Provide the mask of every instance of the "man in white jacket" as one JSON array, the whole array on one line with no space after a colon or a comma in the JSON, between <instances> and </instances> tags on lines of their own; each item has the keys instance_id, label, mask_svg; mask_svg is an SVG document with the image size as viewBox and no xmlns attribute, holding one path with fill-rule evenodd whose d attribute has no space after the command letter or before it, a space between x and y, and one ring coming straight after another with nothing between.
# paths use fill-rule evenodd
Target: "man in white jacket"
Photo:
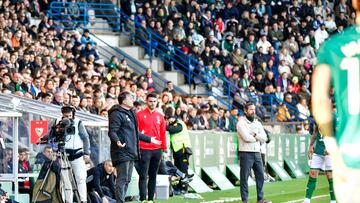
<instances>
[{"instance_id":1,"label":"man in white jacket","mask_svg":"<svg viewBox=\"0 0 360 203\"><path fill-rule=\"evenodd\" d=\"M255 117L256 106L253 102L249 102L245 104L245 117L242 117L237 124L237 130L239 143L239 147L240 171L240 186L241 196L243 203L248 203L248 179L252 169L254 170L256 182L257 193L257 197L258 203L269 203L270 201L264 199L263 189L264 181L264 173L262 160L261 153L261 143L265 143L267 139L267 136L264 129L262 125Z\"/></svg>"}]
</instances>

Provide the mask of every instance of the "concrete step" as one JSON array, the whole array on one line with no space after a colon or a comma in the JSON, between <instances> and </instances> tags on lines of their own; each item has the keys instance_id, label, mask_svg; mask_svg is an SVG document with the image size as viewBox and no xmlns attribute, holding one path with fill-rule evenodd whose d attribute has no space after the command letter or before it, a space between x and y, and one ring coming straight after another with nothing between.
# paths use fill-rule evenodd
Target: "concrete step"
<instances>
[{"instance_id":1,"label":"concrete step","mask_svg":"<svg viewBox=\"0 0 360 203\"><path fill-rule=\"evenodd\" d=\"M118 46L121 47L131 46L131 42L129 38L129 37L124 34L120 34L119 38L118 36L119 41Z\"/></svg>"},{"instance_id":2,"label":"concrete step","mask_svg":"<svg viewBox=\"0 0 360 203\"><path fill-rule=\"evenodd\" d=\"M183 76L180 72L174 71L162 71L164 72L159 72L159 74L163 76L166 80L171 81L172 81L175 86L183 85L185 81Z\"/></svg>"},{"instance_id":3,"label":"concrete step","mask_svg":"<svg viewBox=\"0 0 360 203\"><path fill-rule=\"evenodd\" d=\"M163 71L164 67L163 69L163 61L162 63L161 59L156 58L152 59L151 65L149 59L140 59L139 62L143 64L147 67L149 68L151 67L154 72L159 72Z\"/></svg>"},{"instance_id":4,"label":"concrete step","mask_svg":"<svg viewBox=\"0 0 360 203\"><path fill-rule=\"evenodd\" d=\"M98 31L102 31L107 30L105 31L110 31L112 30L107 21L103 19L99 18L95 18L95 22L94 24L88 23L86 26L87 30L88 28L90 32L94 32L96 33Z\"/></svg>"},{"instance_id":5,"label":"concrete step","mask_svg":"<svg viewBox=\"0 0 360 203\"><path fill-rule=\"evenodd\" d=\"M208 95L208 91L206 87L203 85L197 85L194 91L193 86L189 87L189 85L185 84L183 84L178 86L188 94L195 94L204 95Z\"/></svg>"},{"instance_id":6,"label":"concrete step","mask_svg":"<svg viewBox=\"0 0 360 203\"><path fill-rule=\"evenodd\" d=\"M137 46L127 46L125 47L119 47L119 49L123 51L132 57L138 60L142 58L145 54L145 53L144 49Z\"/></svg>"},{"instance_id":7,"label":"concrete step","mask_svg":"<svg viewBox=\"0 0 360 203\"><path fill-rule=\"evenodd\" d=\"M109 47L107 46L109 45L113 46L117 48L121 38L120 37L115 35L116 34L97 34L96 36L99 38L93 37L92 38L93 40L97 42L97 46ZM107 50L111 50L111 48L106 48ZM100 38L101 40L101 41L99 40Z\"/></svg>"}]
</instances>

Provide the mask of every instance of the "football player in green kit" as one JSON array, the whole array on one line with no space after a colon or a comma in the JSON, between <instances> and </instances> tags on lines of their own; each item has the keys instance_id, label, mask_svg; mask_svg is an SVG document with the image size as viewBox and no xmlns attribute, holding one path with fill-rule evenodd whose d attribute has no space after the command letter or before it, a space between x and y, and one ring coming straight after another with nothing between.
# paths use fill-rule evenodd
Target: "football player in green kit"
<instances>
[{"instance_id":1,"label":"football player in green kit","mask_svg":"<svg viewBox=\"0 0 360 203\"><path fill-rule=\"evenodd\" d=\"M312 137L308 151L308 157L310 161L310 165L309 178L307 185L306 193L306 197L303 203L310 203L311 198L314 191L316 187L317 178L320 170L325 171L329 184L330 199L331 199L330 203L335 203L336 201L333 187L332 166L332 161L330 156L327 151L323 140L323 136L317 128L315 128Z\"/></svg>"},{"instance_id":2,"label":"football player in green kit","mask_svg":"<svg viewBox=\"0 0 360 203\"><path fill-rule=\"evenodd\" d=\"M356 11L356 25L350 27L345 30L343 34L338 34L333 36L322 45L318 52L318 64L314 71L312 81L312 112L321 132L324 136L324 141L326 149L332 158L333 164L333 174L335 194L339 203L351 203L360 202L360 0L352 0L353 7ZM329 98L330 82L332 82L335 92L335 100L339 119L338 128L333 134L332 119L332 112L331 103Z\"/></svg>"}]
</instances>

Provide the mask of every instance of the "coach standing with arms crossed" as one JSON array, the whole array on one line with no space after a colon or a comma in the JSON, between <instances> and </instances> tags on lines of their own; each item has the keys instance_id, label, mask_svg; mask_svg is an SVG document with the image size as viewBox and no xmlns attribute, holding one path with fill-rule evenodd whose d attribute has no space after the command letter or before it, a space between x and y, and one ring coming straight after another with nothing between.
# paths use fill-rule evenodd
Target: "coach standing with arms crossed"
<instances>
[{"instance_id":1,"label":"coach standing with arms crossed","mask_svg":"<svg viewBox=\"0 0 360 203\"><path fill-rule=\"evenodd\" d=\"M262 125L255 117L256 107L254 103L250 102L245 104L245 117L242 117L237 124L236 128L237 128L239 148L240 170L240 186L241 196L243 203L248 203L248 179L252 168L254 170L256 182L257 196L258 203L269 203L270 201L265 200L263 195L264 175L263 165L262 160L260 148L261 148L261 144L265 144L267 137L264 129Z\"/></svg>"},{"instance_id":2,"label":"coach standing with arms crossed","mask_svg":"<svg viewBox=\"0 0 360 203\"><path fill-rule=\"evenodd\" d=\"M149 143L147 143L140 141L141 157L136 167L139 174L139 180L140 202L146 202L146 196L148 196L148 203L152 203L153 201L156 185L156 178L163 152L167 153L166 130L166 126L164 116L162 113L158 112L156 108L158 100L156 93L149 93L146 98L147 108L140 111L136 114L139 125L139 131L140 131L152 137L162 141L162 146L157 145Z\"/></svg>"},{"instance_id":3,"label":"coach standing with arms crossed","mask_svg":"<svg viewBox=\"0 0 360 203\"><path fill-rule=\"evenodd\" d=\"M134 161L139 160L140 156L139 140L160 145L162 143L154 137L149 137L139 132L135 112L132 110L133 106L134 98L131 93L126 91L121 93L118 98L119 105L114 105L109 111L109 130L108 134L111 141L111 158L114 166L116 167L117 175L115 187L116 189L115 194L117 203L125 203L125 197L129 182L130 182L134 165Z\"/></svg>"}]
</instances>

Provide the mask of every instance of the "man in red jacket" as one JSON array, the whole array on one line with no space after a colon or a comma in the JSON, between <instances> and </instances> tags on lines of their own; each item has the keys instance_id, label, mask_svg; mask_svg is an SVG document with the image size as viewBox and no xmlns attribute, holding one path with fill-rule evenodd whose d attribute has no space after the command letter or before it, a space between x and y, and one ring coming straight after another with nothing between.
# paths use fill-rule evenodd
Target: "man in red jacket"
<instances>
[{"instance_id":1,"label":"man in red jacket","mask_svg":"<svg viewBox=\"0 0 360 203\"><path fill-rule=\"evenodd\" d=\"M140 146L141 158L138 162L136 168L139 174L139 180L140 202L146 202L146 196L148 196L148 203L152 203L153 201L156 185L156 178L160 162L163 152L167 153L166 138L166 127L165 120L163 114L156 109L158 98L155 93L149 93L146 98L147 108L138 112L137 113L138 127L140 132L147 135L147 136L154 137L158 140L162 141L161 146L146 142L140 141ZM146 182L148 177L148 183Z\"/></svg>"}]
</instances>

